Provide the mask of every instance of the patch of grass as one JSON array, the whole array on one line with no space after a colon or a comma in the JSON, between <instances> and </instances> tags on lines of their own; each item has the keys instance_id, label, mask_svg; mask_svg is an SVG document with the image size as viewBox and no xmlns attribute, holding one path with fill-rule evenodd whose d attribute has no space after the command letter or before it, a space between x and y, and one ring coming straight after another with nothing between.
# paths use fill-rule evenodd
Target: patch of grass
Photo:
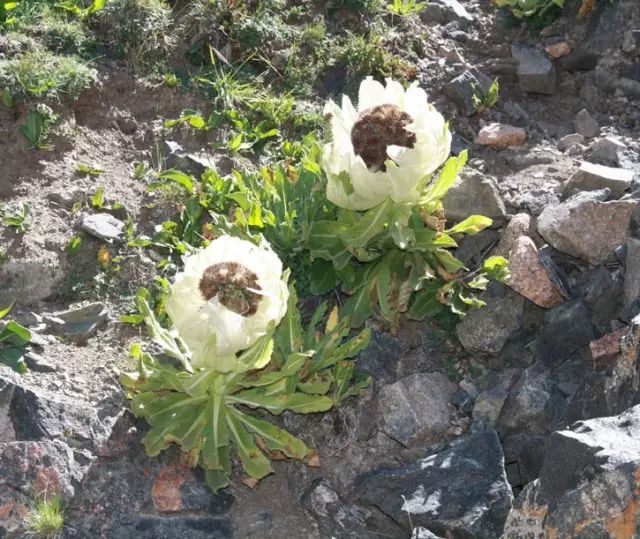
<instances>
[{"instance_id":1,"label":"patch of grass","mask_svg":"<svg viewBox=\"0 0 640 539\"><path fill-rule=\"evenodd\" d=\"M174 45L173 19L171 8L164 0L110 0L94 17L96 31L100 39L110 46L118 57L124 58L136 72L149 72L159 65L165 64Z\"/></svg>"},{"instance_id":2,"label":"patch of grass","mask_svg":"<svg viewBox=\"0 0 640 539\"><path fill-rule=\"evenodd\" d=\"M61 501L59 497L54 496L47 500L43 500L36 503L28 518L27 525L29 530L33 536L42 539L55 539L61 536L64 525L64 513Z\"/></svg>"},{"instance_id":3,"label":"patch of grass","mask_svg":"<svg viewBox=\"0 0 640 539\"><path fill-rule=\"evenodd\" d=\"M61 55L38 48L18 55L9 59L0 59L0 87L8 88L12 96L23 98L52 98L75 100L86 89L97 80L97 72L78 57Z\"/></svg>"},{"instance_id":4,"label":"patch of grass","mask_svg":"<svg viewBox=\"0 0 640 539\"><path fill-rule=\"evenodd\" d=\"M383 5L383 0L333 0L332 5L333 9L347 9L354 12L362 13L368 15L373 15L380 11Z\"/></svg>"}]
</instances>

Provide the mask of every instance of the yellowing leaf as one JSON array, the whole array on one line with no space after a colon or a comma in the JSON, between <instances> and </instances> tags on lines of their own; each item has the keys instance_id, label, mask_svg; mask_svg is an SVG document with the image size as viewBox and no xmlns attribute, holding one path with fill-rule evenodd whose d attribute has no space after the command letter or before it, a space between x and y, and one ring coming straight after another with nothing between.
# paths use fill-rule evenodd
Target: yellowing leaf
<instances>
[{"instance_id":1,"label":"yellowing leaf","mask_svg":"<svg viewBox=\"0 0 640 539\"><path fill-rule=\"evenodd\" d=\"M325 329L325 333L331 332L336 326L338 322L339 318L339 309L336 304L332 310L327 320Z\"/></svg>"},{"instance_id":2,"label":"yellowing leaf","mask_svg":"<svg viewBox=\"0 0 640 539\"><path fill-rule=\"evenodd\" d=\"M97 256L97 262L101 269L105 270L110 266L112 257L105 245L102 245L99 250Z\"/></svg>"}]
</instances>

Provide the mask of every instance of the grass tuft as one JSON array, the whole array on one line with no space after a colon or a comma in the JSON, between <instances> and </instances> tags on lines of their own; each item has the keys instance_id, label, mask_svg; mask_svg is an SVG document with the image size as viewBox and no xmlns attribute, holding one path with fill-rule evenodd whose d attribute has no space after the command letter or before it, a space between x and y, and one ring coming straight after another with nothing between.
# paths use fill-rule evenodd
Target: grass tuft
<instances>
[{"instance_id":1,"label":"grass tuft","mask_svg":"<svg viewBox=\"0 0 640 539\"><path fill-rule=\"evenodd\" d=\"M61 536L64 525L64 513L61 501L59 497L55 496L49 499L37 502L28 518L27 526L32 536L42 539L56 539Z\"/></svg>"}]
</instances>

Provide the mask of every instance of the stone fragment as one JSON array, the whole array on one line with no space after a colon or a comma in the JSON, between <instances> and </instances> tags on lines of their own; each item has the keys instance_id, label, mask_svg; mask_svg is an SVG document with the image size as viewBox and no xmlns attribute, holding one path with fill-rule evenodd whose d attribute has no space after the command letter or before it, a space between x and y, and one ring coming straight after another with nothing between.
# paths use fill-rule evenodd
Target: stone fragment
<instances>
[{"instance_id":1,"label":"stone fragment","mask_svg":"<svg viewBox=\"0 0 640 539\"><path fill-rule=\"evenodd\" d=\"M538 231L543 238L556 249L586 261L595 265L604 262L613 255L615 249L625 241L632 213L638 205L637 201L629 199L604 202L609 195L609 190L581 193L559 204L547 207L539 216L537 222Z\"/></svg>"},{"instance_id":2,"label":"stone fragment","mask_svg":"<svg viewBox=\"0 0 640 539\"><path fill-rule=\"evenodd\" d=\"M157 476L152 487L152 497L155 509L159 512L165 513L178 512L183 510L182 494L180 490L184 483L193 477L193 472L188 467L175 464L169 464L164 467Z\"/></svg>"},{"instance_id":3,"label":"stone fragment","mask_svg":"<svg viewBox=\"0 0 640 539\"><path fill-rule=\"evenodd\" d=\"M494 179L475 170L463 170L454 184L447 193L443 201L448 222L459 222L472 215L479 214L491 218L494 226L500 226L504 221L506 210L499 193Z\"/></svg>"},{"instance_id":4,"label":"stone fragment","mask_svg":"<svg viewBox=\"0 0 640 539\"><path fill-rule=\"evenodd\" d=\"M573 133L563 137L559 140L557 144L557 148L559 151L566 152L571 147L576 144L580 145L584 144L584 136L578 133Z\"/></svg>"},{"instance_id":5,"label":"stone fragment","mask_svg":"<svg viewBox=\"0 0 640 539\"><path fill-rule=\"evenodd\" d=\"M607 136L593 143L590 149L590 158L594 161L609 165L618 165L620 161L620 154L626 150L627 146L618 139L611 136Z\"/></svg>"},{"instance_id":6,"label":"stone fragment","mask_svg":"<svg viewBox=\"0 0 640 539\"><path fill-rule=\"evenodd\" d=\"M539 332L537 343L538 356L542 362L548 365L563 361L580 348L589 344L594 339L594 334L589 311L582 299L574 299L546 312L544 318L544 326Z\"/></svg>"},{"instance_id":7,"label":"stone fragment","mask_svg":"<svg viewBox=\"0 0 640 539\"><path fill-rule=\"evenodd\" d=\"M62 335L71 339L78 343L85 343L87 339L93 336L102 327L108 322L109 318L104 304L98 302L78 307L73 307L65 311L43 314L43 318L51 330L56 333Z\"/></svg>"},{"instance_id":8,"label":"stone fragment","mask_svg":"<svg viewBox=\"0 0 640 539\"><path fill-rule=\"evenodd\" d=\"M640 300L640 240L635 238L629 237L626 242L625 278L624 283L624 305L628 307Z\"/></svg>"},{"instance_id":9,"label":"stone fragment","mask_svg":"<svg viewBox=\"0 0 640 539\"><path fill-rule=\"evenodd\" d=\"M498 354L512 335L521 327L524 304L524 298L507 287L493 282L481 298L486 302L486 306L473 310L466 315L458 325L456 329L460 342L469 353L481 356L494 356Z\"/></svg>"},{"instance_id":10,"label":"stone fragment","mask_svg":"<svg viewBox=\"0 0 640 539\"><path fill-rule=\"evenodd\" d=\"M519 373L518 369L508 369L496 375L488 377L490 382L488 389L481 392L476 397L472 413L473 421L483 421L492 426L496 423L506 400L509 394L510 388L518 377Z\"/></svg>"},{"instance_id":11,"label":"stone fragment","mask_svg":"<svg viewBox=\"0 0 640 539\"><path fill-rule=\"evenodd\" d=\"M6 261L0 265L0 305L6 306L17 298L21 305L31 305L43 300L57 293L65 277L65 273L61 269L58 255L50 251L42 250L40 253Z\"/></svg>"},{"instance_id":12,"label":"stone fragment","mask_svg":"<svg viewBox=\"0 0 640 539\"><path fill-rule=\"evenodd\" d=\"M532 232L532 225L531 216L526 213L518 213L511 218L501 232L500 240L494 251L495 255L503 256L508 258L518 239L522 236L530 236Z\"/></svg>"},{"instance_id":13,"label":"stone fragment","mask_svg":"<svg viewBox=\"0 0 640 539\"><path fill-rule=\"evenodd\" d=\"M121 241L124 233L125 223L110 214L106 213L90 214L82 213L79 218L79 224L81 229L98 238L109 242L116 241Z\"/></svg>"},{"instance_id":14,"label":"stone fragment","mask_svg":"<svg viewBox=\"0 0 640 539\"><path fill-rule=\"evenodd\" d=\"M511 48L513 57L517 59L519 63L517 71L520 87L525 92L547 94L551 95L555 93L556 81L556 72L553 63L539 50L524 44L518 43L514 43Z\"/></svg>"},{"instance_id":15,"label":"stone fragment","mask_svg":"<svg viewBox=\"0 0 640 539\"><path fill-rule=\"evenodd\" d=\"M553 38L546 40L545 45L545 50L551 57L556 58L560 58L566 56L572 52L572 48L569 42L564 39L565 38Z\"/></svg>"},{"instance_id":16,"label":"stone fragment","mask_svg":"<svg viewBox=\"0 0 640 539\"><path fill-rule=\"evenodd\" d=\"M600 127L596 119L593 118L586 109L583 109L578 112L574 121L574 126L576 133L580 134L587 138L592 138L596 136L600 133Z\"/></svg>"},{"instance_id":17,"label":"stone fragment","mask_svg":"<svg viewBox=\"0 0 640 539\"><path fill-rule=\"evenodd\" d=\"M548 425L546 410L551 396L552 382L549 371L543 364L536 363L525 370L511 390L508 397L503 406L497 422L496 427L501 436L517 433L523 433L534 435L546 432Z\"/></svg>"},{"instance_id":18,"label":"stone fragment","mask_svg":"<svg viewBox=\"0 0 640 539\"><path fill-rule=\"evenodd\" d=\"M565 185L563 191L565 197L571 196L577 192L582 191L595 191L609 188L612 198L618 198L629 188L634 177L634 171L620 168L615 168L583 161L578 169L569 179Z\"/></svg>"},{"instance_id":19,"label":"stone fragment","mask_svg":"<svg viewBox=\"0 0 640 539\"><path fill-rule=\"evenodd\" d=\"M473 22L474 18L458 0L433 0L429 3L440 5L445 8L446 16L445 22L457 21L460 22Z\"/></svg>"},{"instance_id":20,"label":"stone fragment","mask_svg":"<svg viewBox=\"0 0 640 539\"><path fill-rule=\"evenodd\" d=\"M611 366L617 359L621 351L621 339L626 333L626 329L620 329L604 336L597 340L591 342L589 345L594 370L605 370Z\"/></svg>"},{"instance_id":21,"label":"stone fragment","mask_svg":"<svg viewBox=\"0 0 640 539\"><path fill-rule=\"evenodd\" d=\"M441 535L447 532L453 537L499 537L512 501L512 494L506 478L502 449L495 431L490 430L477 434L458 438L445 449L401 468L376 470L360 477L356 480L355 494L361 503L374 507L405 528L408 536L412 533L410 523L415 527L422 527L434 533Z\"/></svg>"},{"instance_id":22,"label":"stone fragment","mask_svg":"<svg viewBox=\"0 0 640 539\"><path fill-rule=\"evenodd\" d=\"M518 498L507 519L502 537L506 539L524 539L530 537L576 537L576 530L581 530L578 535L586 537L608 537L631 538L636 536L640 519L638 482L640 478L640 406L636 406L619 416L594 419L577 423L567 429L553 433L548 441L544 461L539 479L528 485Z\"/></svg>"},{"instance_id":23,"label":"stone fragment","mask_svg":"<svg viewBox=\"0 0 640 539\"><path fill-rule=\"evenodd\" d=\"M551 280L547 271L540 261L537 249L532 239L526 236L521 236L516 242L509 259L509 266L511 275L507 284L514 290L540 307L549 308L556 306L563 302L563 296Z\"/></svg>"},{"instance_id":24,"label":"stone fragment","mask_svg":"<svg viewBox=\"0 0 640 539\"><path fill-rule=\"evenodd\" d=\"M475 68L470 68L452 80L444 86L443 92L447 98L456 105L462 115L467 116L471 116L477 111L473 101L473 97L475 93L480 92L486 93L489 89L492 83L491 79Z\"/></svg>"},{"instance_id":25,"label":"stone fragment","mask_svg":"<svg viewBox=\"0 0 640 539\"><path fill-rule=\"evenodd\" d=\"M503 149L515 146L520 146L526 141L526 131L522 128L506 124L492 123L480 129L475 141L481 145L490 147L496 149Z\"/></svg>"},{"instance_id":26,"label":"stone fragment","mask_svg":"<svg viewBox=\"0 0 640 539\"><path fill-rule=\"evenodd\" d=\"M434 443L446 433L450 422L450 413L448 404L452 401L455 389L444 373L418 373L401 379L393 384L383 387L380 391L378 402L378 427L386 434L406 446L417 443Z\"/></svg>"}]
</instances>

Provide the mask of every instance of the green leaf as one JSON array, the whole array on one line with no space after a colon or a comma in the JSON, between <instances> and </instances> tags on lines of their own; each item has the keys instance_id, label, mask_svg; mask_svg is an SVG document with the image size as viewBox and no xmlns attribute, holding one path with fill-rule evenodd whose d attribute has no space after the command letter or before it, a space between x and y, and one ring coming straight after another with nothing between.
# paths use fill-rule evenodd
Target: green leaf
<instances>
[{"instance_id":1,"label":"green leaf","mask_svg":"<svg viewBox=\"0 0 640 539\"><path fill-rule=\"evenodd\" d=\"M94 208L99 209L103 208L104 202L104 187L100 186L96 191L94 195L91 198L91 204Z\"/></svg>"},{"instance_id":2,"label":"green leaf","mask_svg":"<svg viewBox=\"0 0 640 539\"><path fill-rule=\"evenodd\" d=\"M287 310L285 316L279 325L274 335L274 339L276 347L280 354L282 359L286 358L292 354L303 351L303 332L297 303L298 299L294 285L289 285L289 296L287 306Z\"/></svg>"},{"instance_id":3,"label":"green leaf","mask_svg":"<svg viewBox=\"0 0 640 539\"><path fill-rule=\"evenodd\" d=\"M507 259L500 256L492 256L484 261L483 268L489 278L501 282L505 282L510 278L510 273Z\"/></svg>"},{"instance_id":4,"label":"green leaf","mask_svg":"<svg viewBox=\"0 0 640 539\"><path fill-rule=\"evenodd\" d=\"M339 235L346 245L352 249L364 248L372 238L383 231L389 219L389 215L391 206L391 202L387 200L377 206L367 211L357 223L353 226L341 231Z\"/></svg>"},{"instance_id":5,"label":"green leaf","mask_svg":"<svg viewBox=\"0 0 640 539\"><path fill-rule=\"evenodd\" d=\"M373 303L371 295L372 291L370 282L364 282L349 298L345 303L343 309L343 314L351 319L351 327L356 328L360 327L364 324L365 320L373 314Z\"/></svg>"},{"instance_id":6,"label":"green leaf","mask_svg":"<svg viewBox=\"0 0 640 539\"><path fill-rule=\"evenodd\" d=\"M14 305L16 300L13 300L9 305L9 306L5 308L0 310L0 320L4 318L10 312Z\"/></svg>"},{"instance_id":7,"label":"green leaf","mask_svg":"<svg viewBox=\"0 0 640 539\"><path fill-rule=\"evenodd\" d=\"M230 485L231 481L228 473L218 470L213 470L205 469L205 480L207 484L215 494L220 490Z\"/></svg>"},{"instance_id":8,"label":"green leaf","mask_svg":"<svg viewBox=\"0 0 640 539\"><path fill-rule=\"evenodd\" d=\"M29 330L21 325L13 321L9 321L5 327L5 331L9 331L25 342L31 342L31 334Z\"/></svg>"},{"instance_id":9,"label":"green leaf","mask_svg":"<svg viewBox=\"0 0 640 539\"><path fill-rule=\"evenodd\" d=\"M302 413L324 412L332 407L332 400L323 396L308 395L303 393L297 393L278 395L268 395L260 388L240 392L226 398L231 402L235 402L246 405L252 408L264 408L274 414L278 415L286 410Z\"/></svg>"},{"instance_id":10,"label":"green leaf","mask_svg":"<svg viewBox=\"0 0 640 539\"><path fill-rule=\"evenodd\" d=\"M82 243L82 238L77 236L70 239L68 246L67 244L67 252L69 255L73 255L77 253L81 247Z\"/></svg>"},{"instance_id":11,"label":"green leaf","mask_svg":"<svg viewBox=\"0 0 640 539\"><path fill-rule=\"evenodd\" d=\"M445 232L448 234L461 234L474 235L492 225L492 219L478 215L472 215Z\"/></svg>"},{"instance_id":12,"label":"green leaf","mask_svg":"<svg viewBox=\"0 0 640 539\"><path fill-rule=\"evenodd\" d=\"M336 346L329 347L317 354L317 358L313 358L309 368L309 372L317 372L332 366L342 360L354 357L367 348L370 342L371 332L371 328L364 328L360 333L343 344Z\"/></svg>"},{"instance_id":13,"label":"green leaf","mask_svg":"<svg viewBox=\"0 0 640 539\"><path fill-rule=\"evenodd\" d=\"M453 255L450 251L443 249L437 249L434 253L438 261L442 266L448 273L454 274L461 270L465 268L464 263L457 259Z\"/></svg>"},{"instance_id":14,"label":"green leaf","mask_svg":"<svg viewBox=\"0 0 640 539\"><path fill-rule=\"evenodd\" d=\"M415 320L422 320L428 317L432 317L440 313L445 308L438 300L437 294L439 289L445 284L440 280L428 283L422 290L415 294L410 308L408 312L408 318Z\"/></svg>"},{"instance_id":15,"label":"green leaf","mask_svg":"<svg viewBox=\"0 0 640 539\"><path fill-rule=\"evenodd\" d=\"M168 170L159 175L158 178L162 180L169 181L181 186L186 190L188 194L192 194L194 190L193 178L191 176L177 170ZM155 183L149 186L150 191L156 188L161 184Z\"/></svg>"},{"instance_id":16,"label":"green leaf","mask_svg":"<svg viewBox=\"0 0 640 539\"><path fill-rule=\"evenodd\" d=\"M303 441L282 429L275 426L268 422L236 411L235 413L239 420L243 422L248 428L261 437L270 451L280 451L289 458L302 459L306 457L310 451Z\"/></svg>"},{"instance_id":17,"label":"green leaf","mask_svg":"<svg viewBox=\"0 0 640 539\"><path fill-rule=\"evenodd\" d=\"M0 348L0 363L4 364L8 366L18 373L23 374L28 371L28 369L24 361L24 352L22 349L14 347Z\"/></svg>"},{"instance_id":18,"label":"green leaf","mask_svg":"<svg viewBox=\"0 0 640 539\"><path fill-rule=\"evenodd\" d=\"M337 285L338 278L332 263L326 260L317 259L312 262L310 273L310 292L315 295L319 295L324 294L334 289Z\"/></svg>"},{"instance_id":19,"label":"green leaf","mask_svg":"<svg viewBox=\"0 0 640 539\"><path fill-rule=\"evenodd\" d=\"M331 375L327 371L322 373L315 373L305 380L298 383L298 389L304 393L310 394L321 395L326 394L329 390L333 381Z\"/></svg>"},{"instance_id":20,"label":"green leaf","mask_svg":"<svg viewBox=\"0 0 640 539\"><path fill-rule=\"evenodd\" d=\"M418 205L423 206L441 200L456 181L460 172L466 163L468 153L465 149L456 157L451 157L447 160L438 177L435 181L426 188L424 193L420 199Z\"/></svg>"},{"instance_id":21,"label":"green leaf","mask_svg":"<svg viewBox=\"0 0 640 539\"><path fill-rule=\"evenodd\" d=\"M270 462L260 450L252 438L252 436L240 420L239 413L230 408L226 417L230 435L236 446L240 460L245 471L252 477L256 479L261 479L273 472Z\"/></svg>"}]
</instances>

